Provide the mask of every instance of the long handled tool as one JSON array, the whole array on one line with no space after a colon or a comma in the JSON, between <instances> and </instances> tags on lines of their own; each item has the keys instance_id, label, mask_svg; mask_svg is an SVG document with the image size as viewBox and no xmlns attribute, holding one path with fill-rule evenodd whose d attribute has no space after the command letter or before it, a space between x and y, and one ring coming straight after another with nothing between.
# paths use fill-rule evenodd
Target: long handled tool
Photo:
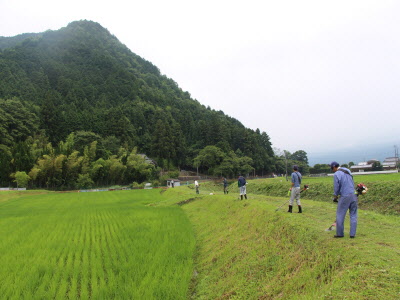
<instances>
[{"instance_id":1,"label":"long handled tool","mask_svg":"<svg viewBox=\"0 0 400 300\"><path fill-rule=\"evenodd\" d=\"M336 224L336 220L330 227L325 230L326 231L332 231L333 229L334 226L335 228Z\"/></svg>"},{"instance_id":2,"label":"long handled tool","mask_svg":"<svg viewBox=\"0 0 400 300\"><path fill-rule=\"evenodd\" d=\"M282 205L275 210L276 211L277 211L282 208L282 206L286 204L288 201L286 200Z\"/></svg>"},{"instance_id":3,"label":"long handled tool","mask_svg":"<svg viewBox=\"0 0 400 300\"><path fill-rule=\"evenodd\" d=\"M299 192L302 193L304 191L309 189L309 186L308 185L304 185L304 188ZM275 210L276 211L277 211L282 208L282 206L286 204L287 202L286 200L282 205ZM291 190L289 190L287 195L290 196Z\"/></svg>"}]
</instances>

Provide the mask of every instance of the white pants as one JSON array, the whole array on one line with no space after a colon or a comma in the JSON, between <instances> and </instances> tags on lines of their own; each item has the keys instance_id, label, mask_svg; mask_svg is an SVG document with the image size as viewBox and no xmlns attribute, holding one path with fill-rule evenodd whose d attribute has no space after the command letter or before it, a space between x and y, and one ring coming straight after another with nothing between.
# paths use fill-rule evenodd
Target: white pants
<instances>
[{"instance_id":1,"label":"white pants","mask_svg":"<svg viewBox=\"0 0 400 300\"><path fill-rule=\"evenodd\" d=\"M246 186L242 186L241 188L240 186L240 195L246 195Z\"/></svg>"},{"instance_id":2,"label":"white pants","mask_svg":"<svg viewBox=\"0 0 400 300\"><path fill-rule=\"evenodd\" d=\"M289 200L289 205L293 205L294 199L296 199L297 205L301 206L300 199L300 187L292 187L290 201Z\"/></svg>"}]
</instances>

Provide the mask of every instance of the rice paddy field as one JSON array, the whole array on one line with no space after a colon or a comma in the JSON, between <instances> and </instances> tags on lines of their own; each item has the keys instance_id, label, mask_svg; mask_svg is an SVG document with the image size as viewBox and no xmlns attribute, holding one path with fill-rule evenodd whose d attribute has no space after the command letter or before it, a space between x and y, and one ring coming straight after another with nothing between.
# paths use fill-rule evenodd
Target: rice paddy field
<instances>
[{"instance_id":1,"label":"rice paddy field","mask_svg":"<svg viewBox=\"0 0 400 300\"><path fill-rule=\"evenodd\" d=\"M0 257L2 262L0 270L0 294L2 299L168 299L185 299L193 270L193 254L195 243L191 225L188 218L180 208L175 206L163 207L147 206L149 202L159 201L161 195L159 190L139 190L133 192L127 191L88 193L51 193L35 195L29 194L9 192L1 193L0 212Z\"/></svg>"},{"instance_id":2,"label":"rice paddy field","mask_svg":"<svg viewBox=\"0 0 400 300\"><path fill-rule=\"evenodd\" d=\"M288 214L286 205L279 209L287 201L285 183L272 180L253 180L248 185L248 200L239 200L236 182L231 185L229 195L223 195L221 183L202 183L198 196L191 185L167 190L160 189L82 193L59 193L42 191L0 192L0 294L2 299L383 299L400 299L400 224L399 215L381 212L381 204L367 206L359 211L359 224L356 239L348 239L349 219L345 223L345 239L333 239L334 231L325 231L335 219L335 204L316 197L330 187L327 179L312 179L313 194L302 199L303 214ZM370 202L390 201L386 198L377 199L378 192L371 190ZM385 187L396 187L396 180L383 180ZM284 196L268 195L267 191L278 194L282 191Z\"/></svg>"}]
</instances>

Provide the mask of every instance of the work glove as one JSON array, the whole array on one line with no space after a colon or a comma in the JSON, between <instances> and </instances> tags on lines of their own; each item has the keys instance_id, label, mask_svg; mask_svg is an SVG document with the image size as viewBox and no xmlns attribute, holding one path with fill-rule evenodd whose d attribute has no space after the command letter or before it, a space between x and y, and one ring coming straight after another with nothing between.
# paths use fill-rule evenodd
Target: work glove
<instances>
[{"instance_id":1,"label":"work glove","mask_svg":"<svg viewBox=\"0 0 400 300\"><path fill-rule=\"evenodd\" d=\"M334 196L332 200L333 200L333 202L337 203L338 201L338 196Z\"/></svg>"}]
</instances>

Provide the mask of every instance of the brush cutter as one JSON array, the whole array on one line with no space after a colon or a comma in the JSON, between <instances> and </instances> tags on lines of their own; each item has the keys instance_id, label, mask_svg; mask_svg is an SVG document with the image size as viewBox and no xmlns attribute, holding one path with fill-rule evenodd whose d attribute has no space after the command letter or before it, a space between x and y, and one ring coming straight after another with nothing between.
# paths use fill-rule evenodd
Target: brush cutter
<instances>
[{"instance_id":1,"label":"brush cutter","mask_svg":"<svg viewBox=\"0 0 400 300\"><path fill-rule=\"evenodd\" d=\"M334 226L335 228L336 224L336 220L330 227L325 230L326 231L332 231L333 229Z\"/></svg>"},{"instance_id":2,"label":"brush cutter","mask_svg":"<svg viewBox=\"0 0 400 300\"><path fill-rule=\"evenodd\" d=\"M304 185L304 188L299 192L302 193L304 191L309 189L309 185Z\"/></svg>"},{"instance_id":3,"label":"brush cutter","mask_svg":"<svg viewBox=\"0 0 400 300\"><path fill-rule=\"evenodd\" d=\"M299 192L302 193L304 191L309 189L309 186L308 185L304 185L304 188ZM285 201L282 205L275 210L276 211L278 211L281 207L282 209L283 204L284 206L287 201ZM291 189L289 190L287 195L290 196L291 190Z\"/></svg>"},{"instance_id":4,"label":"brush cutter","mask_svg":"<svg viewBox=\"0 0 400 300\"><path fill-rule=\"evenodd\" d=\"M368 190L368 189L363 183L359 183L357 186L355 193L356 195L357 193L357 196L366 194Z\"/></svg>"},{"instance_id":5,"label":"brush cutter","mask_svg":"<svg viewBox=\"0 0 400 300\"><path fill-rule=\"evenodd\" d=\"M282 205L275 210L276 211L277 211L282 208L282 206L286 204L288 201L285 201Z\"/></svg>"}]
</instances>

